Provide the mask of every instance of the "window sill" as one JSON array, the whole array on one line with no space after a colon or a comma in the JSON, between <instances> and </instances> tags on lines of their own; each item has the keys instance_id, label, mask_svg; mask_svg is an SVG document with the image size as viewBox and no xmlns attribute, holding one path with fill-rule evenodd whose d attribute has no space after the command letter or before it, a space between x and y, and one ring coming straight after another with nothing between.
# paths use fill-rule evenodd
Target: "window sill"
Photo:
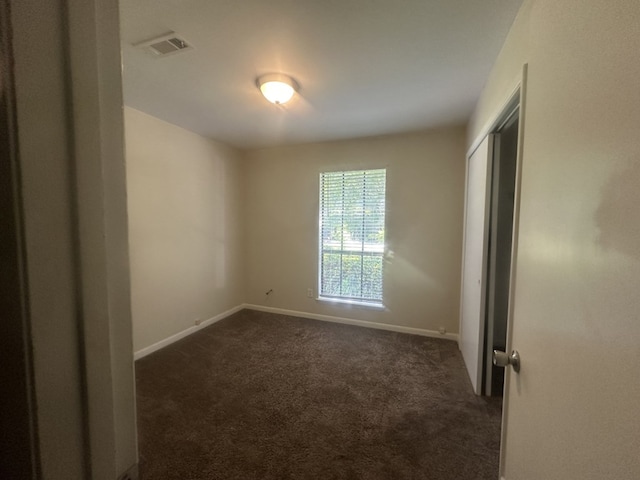
<instances>
[{"instance_id":1,"label":"window sill","mask_svg":"<svg viewBox=\"0 0 640 480\"><path fill-rule=\"evenodd\" d=\"M379 303L365 302L353 300L325 297L321 296L315 299L320 302L332 304L338 306L350 306L361 307L374 310L385 310L386 308L383 303Z\"/></svg>"}]
</instances>

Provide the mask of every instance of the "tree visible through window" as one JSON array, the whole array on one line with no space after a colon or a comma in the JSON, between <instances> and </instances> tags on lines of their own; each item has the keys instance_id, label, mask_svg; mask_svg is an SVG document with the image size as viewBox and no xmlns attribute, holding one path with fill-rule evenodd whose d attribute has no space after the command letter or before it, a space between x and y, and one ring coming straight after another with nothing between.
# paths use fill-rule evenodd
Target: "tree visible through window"
<instances>
[{"instance_id":1,"label":"tree visible through window","mask_svg":"<svg viewBox=\"0 0 640 480\"><path fill-rule=\"evenodd\" d=\"M319 260L320 276L320 296L382 304L383 294L383 258L385 238L385 193L386 169L320 173L320 256Z\"/></svg>"}]
</instances>

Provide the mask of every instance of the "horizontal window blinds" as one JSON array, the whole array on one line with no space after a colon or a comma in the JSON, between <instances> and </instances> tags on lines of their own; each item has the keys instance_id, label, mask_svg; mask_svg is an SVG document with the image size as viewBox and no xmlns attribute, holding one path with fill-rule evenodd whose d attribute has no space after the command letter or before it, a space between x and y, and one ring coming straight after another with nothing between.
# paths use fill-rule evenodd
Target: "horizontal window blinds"
<instances>
[{"instance_id":1,"label":"horizontal window blinds","mask_svg":"<svg viewBox=\"0 0 640 480\"><path fill-rule=\"evenodd\" d=\"M385 238L385 203L386 169L367 170L320 173L320 293L322 297L337 298L381 304L383 296L383 258Z\"/></svg>"}]
</instances>

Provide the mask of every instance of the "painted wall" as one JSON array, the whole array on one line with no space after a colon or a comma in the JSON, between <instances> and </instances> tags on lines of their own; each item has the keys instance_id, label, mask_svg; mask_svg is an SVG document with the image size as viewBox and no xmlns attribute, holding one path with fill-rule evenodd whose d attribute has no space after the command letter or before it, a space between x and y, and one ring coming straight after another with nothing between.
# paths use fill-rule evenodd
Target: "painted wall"
<instances>
[{"instance_id":1,"label":"painted wall","mask_svg":"<svg viewBox=\"0 0 640 480\"><path fill-rule=\"evenodd\" d=\"M485 86L467 126L468 135L467 139L469 148L488 133L491 125L502 108L507 102L519 84L522 76L522 69L528 58L530 38L529 33L529 20L533 2L525 0L516 17L498 57L492 68Z\"/></svg>"},{"instance_id":2,"label":"painted wall","mask_svg":"<svg viewBox=\"0 0 640 480\"><path fill-rule=\"evenodd\" d=\"M132 296L134 351L142 349L193 326L197 320L206 320L243 303L243 246L241 242L242 202L241 155L238 151L127 107L125 113Z\"/></svg>"},{"instance_id":3,"label":"painted wall","mask_svg":"<svg viewBox=\"0 0 640 480\"><path fill-rule=\"evenodd\" d=\"M247 263L246 299L248 303L311 313L431 330L444 326L449 333L458 331L464 176L464 128L450 128L430 132L347 141L254 150L247 153L245 167L245 232ZM307 289L311 287L317 296L318 260L318 203L319 173L325 170L348 170L387 167L387 246L395 255L385 264L384 283L384 311L326 303L307 297ZM272 288L273 294L264 295Z\"/></svg>"},{"instance_id":4,"label":"painted wall","mask_svg":"<svg viewBox=\"0 0 640 480\"><path fill-rule=\"evenodd\" d=\"M640 3L635 0L585 1L527 0L497 63L470 126L469 144L500 107L524 61L529 64L524 131L521 197L512 344L522 355L521 375L508 374L509 391L505 430L506 447L502 470L507 480L640 478L640 419L638 415L640 348L639 296L640 274L640 137L637 132L640 121L640 59Z\"/></svg>"}]
</instances>

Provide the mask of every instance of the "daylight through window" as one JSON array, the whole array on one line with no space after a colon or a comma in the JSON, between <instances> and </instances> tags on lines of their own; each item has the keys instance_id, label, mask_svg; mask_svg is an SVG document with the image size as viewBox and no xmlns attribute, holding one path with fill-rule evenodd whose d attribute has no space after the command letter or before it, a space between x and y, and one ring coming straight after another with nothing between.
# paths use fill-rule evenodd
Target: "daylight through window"
<instances>
[{"instance_id":1,"label":"daylight through window","mask_svg":"<svg viewBox=\"0 0 640 480\"><path fill-rule=\"evenodd\" d=\"M381 305L383 298L383 259L385 239L385 193L386 169L320 173L320 220L319 291L321 297L371 303Z\"/></svg>"}]
</instances>

